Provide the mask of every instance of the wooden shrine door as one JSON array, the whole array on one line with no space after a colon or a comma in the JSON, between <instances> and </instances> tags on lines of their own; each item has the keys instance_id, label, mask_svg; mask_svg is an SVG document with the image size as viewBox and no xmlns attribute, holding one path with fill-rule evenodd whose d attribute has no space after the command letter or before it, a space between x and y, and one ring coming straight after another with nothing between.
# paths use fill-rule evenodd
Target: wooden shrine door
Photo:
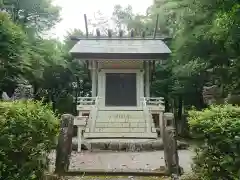
<instances>
[{"instance_id":1,"label":"wooden shrine door","mask_svg":"<svg viewBox=\"0 0 240 180\"><path fill-rule=\"evenodd\" d=\"M106 82L105 101L105 105L108 106L137 106L137 98L136 73L106 73Z\"/></svg>"}]
</instances>

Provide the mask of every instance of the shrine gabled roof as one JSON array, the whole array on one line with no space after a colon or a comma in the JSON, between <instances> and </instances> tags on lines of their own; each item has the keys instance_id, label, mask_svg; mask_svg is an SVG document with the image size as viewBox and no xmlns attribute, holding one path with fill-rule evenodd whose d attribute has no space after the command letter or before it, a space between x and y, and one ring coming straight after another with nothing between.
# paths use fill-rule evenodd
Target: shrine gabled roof
<instances>
[{"instance_id":1,"label":"shrine gabled roof","mask_svg":"<svg viewBox=\"0 0 240 180\"><path fill-rule=\"evenodd\" d=\"M92 39L88 39L86 38L77 42L70 52L73 57L83 59L163 59L167 57L171 52L167 45L163 41L159 39L146 39L122 38L116 39L118 38L96 39L98 38Z\"/></svg>"}]
</instances>

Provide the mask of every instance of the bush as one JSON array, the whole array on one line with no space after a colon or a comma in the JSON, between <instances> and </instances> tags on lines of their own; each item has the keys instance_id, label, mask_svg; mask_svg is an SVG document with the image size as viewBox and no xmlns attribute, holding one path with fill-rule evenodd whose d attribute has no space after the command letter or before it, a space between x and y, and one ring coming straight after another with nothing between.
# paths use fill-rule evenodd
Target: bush
<instances>
[{"instance_id":1,"label":"bush","mask_svg":"<svg viewBox=\"0 0 240 180\"><path fill-rule=\"evenodd\" d=\"M189 121L191 133L196 137L201 140L201 142L196 150L196 156L194 160L194 165L193 169L196 173L201 174L203 180L239 180L240 174L240 111L240 107L236 107L231 105L224 105L220 106L212 106L209 108L202 111L189 111Z\"/></svg>"},{"instance_id":2,"label":"bush","mask_svg":"<svg viewBox=\"0 0 240 180\"><path fill-rule=\"evenodd\" d=\"M17 101L13 102L0 102L0 180L38 180L42 178L43 174L46 169L48 164L47 157L52 148L55 144L56 140L56 136L58 131L58 126L59 120L55 116L49 106L44 105L40 102L28 101Z\"/></svg>"},{"instance_id":3,"label":"bush","mask_svg":"<svg viewBox=\"0 0 240 180\"><path fill-rule=\"evenodd\" d=\"M180 179L183 180L199 180L199 175L198 175L191 173L186 173L182 175Z\"/></svg>"}]
</instances>

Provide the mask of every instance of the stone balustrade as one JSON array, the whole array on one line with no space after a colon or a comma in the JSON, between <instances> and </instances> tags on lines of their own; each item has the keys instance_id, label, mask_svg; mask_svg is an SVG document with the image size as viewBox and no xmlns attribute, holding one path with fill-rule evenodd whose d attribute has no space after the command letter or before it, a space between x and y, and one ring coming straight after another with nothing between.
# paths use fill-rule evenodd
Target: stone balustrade
<instances>
[{"instance_id":1,"label":"stone balustrade","mask_svg":"<svg viewBox=\"0 0 240 180\"><path fill-rule=\"evenodd\" d=\"M150 111L163 111L165 110L164 103L164 98L162 97L142 97L141 100L143 108L145 106L147 106L148 107Z\"/></svg>"},{"instance_id":2,"label":"stone balustrade","mask_svg":"<svg viewBox=\"0 0 240 180\"><path fill-rule=\"evenodd\" d=\"M77 110L80 111L89 111L91 110L93 106L98 106L99 102L99 97L78 97L77 100Z\"/></svg>"}]
</instances>

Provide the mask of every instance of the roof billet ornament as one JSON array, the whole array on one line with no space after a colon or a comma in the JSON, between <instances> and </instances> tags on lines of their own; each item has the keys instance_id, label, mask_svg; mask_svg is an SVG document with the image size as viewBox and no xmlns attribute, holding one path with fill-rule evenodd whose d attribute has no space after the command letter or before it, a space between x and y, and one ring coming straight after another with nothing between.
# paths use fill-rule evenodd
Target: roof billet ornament
<instances>
[{"instance_id":1,"label":"roof billet ornament","mask_svg":"<svg viewBox=\"0 0 240 180\"><path fill-rule=\"evenodd\" d=\"M122 38L124 33L123 30L120 29L119 32L119 37Z\"/></svg>"},{"instance_id":2,"label":"roof billet ornament","mask_svg":"<svg viewBox=\"0 0 240 180\"><path fill-rule=\"evenodd\" d=\"M111 40L147 40L145 41L150 40L160 40L165 41L170 40L173 38L171 37L166 37L168 36L164 37L164 36L162 37L157 37L154 39L151 37L144 37L146 38L141 37L137 37L133 38L125 37L120 38L118 37L112 37ZM99 37L95 38L97 37L91 37L85 38L87 37L82 37L70 36L70 39L73 41L89 40L107 40L111 39L107 36L106 38L105 36Z\"/></svg>"},{"instance_id":3,"label":"roof billet ornament","mask_svg":"<svg viewBox=\"0 0 240 180\"><path fill-rule=\"evenodd\" d=\"M108 29L108 37L111 38L112 38L112 30L110 29Z\"/></svg>"},{"instance_id":4,"label":"roof billet ornament","mask_svg":"<svg viewBox=\"0 0 240 180\"><path fill-rule=\"evenodd\" d=\"M100 30L98 29L96 29L96 33L97 37L98 37L102 36L100 34Z\"/></svg>"},{"instance_id":5,"label":"roof billet ornament","mask_svg":"<svg viewBox=\"0 0 240 180\"><path fill-rule=\"evenodd\" d=\"M142 31L142 38L145 38L146 36L146 32L144 31Z\"/></svg>"},{"instance_id":6,"label":"roof billet ornament","mask_svg":"<svg viewBox=\"0 0 240 180\"><path fill-rule=\"evenodd\" d=\"M87 17L85 13L84 15L85 24L86 32L86 36L79 37L75 36L70 36L70 39L74 41L89 40L104 40L102 41L109 40L121 40L125 41L130 40L128 41L137 40L135 41L143 40L147 41L156 40L167 41L172 39L172 37L167 36L163 35L161 36L157 36L157 30L158 32L160 28L158 28L159 14L157 15L156 20L156 24L154 29L152 30L154 31L153 34L149 35L149 33L145 33L149 31L149 28L147 28L141 32L139 33L141 34L140 36L136 36L136 32L133 27L129 32L129 36L124 36L124 32L123 30L119 30L118 34L116 37L115 34L116 32L111 29L108 29L107 35L105 35L101 36L100 31L99 29L96 29L96 35L95 37L89 34Z\"/></svg>"},{"instance_id":7,"label":"roof billet ornament","mask_svg":"<svg viewBox=\"0 0 240 180\"><path fill-rule=\"evenodd\" d=\"M134 36L134 29L131 29L130 33L130 37L133 38Z\"/></svg>"}]
</instances>

